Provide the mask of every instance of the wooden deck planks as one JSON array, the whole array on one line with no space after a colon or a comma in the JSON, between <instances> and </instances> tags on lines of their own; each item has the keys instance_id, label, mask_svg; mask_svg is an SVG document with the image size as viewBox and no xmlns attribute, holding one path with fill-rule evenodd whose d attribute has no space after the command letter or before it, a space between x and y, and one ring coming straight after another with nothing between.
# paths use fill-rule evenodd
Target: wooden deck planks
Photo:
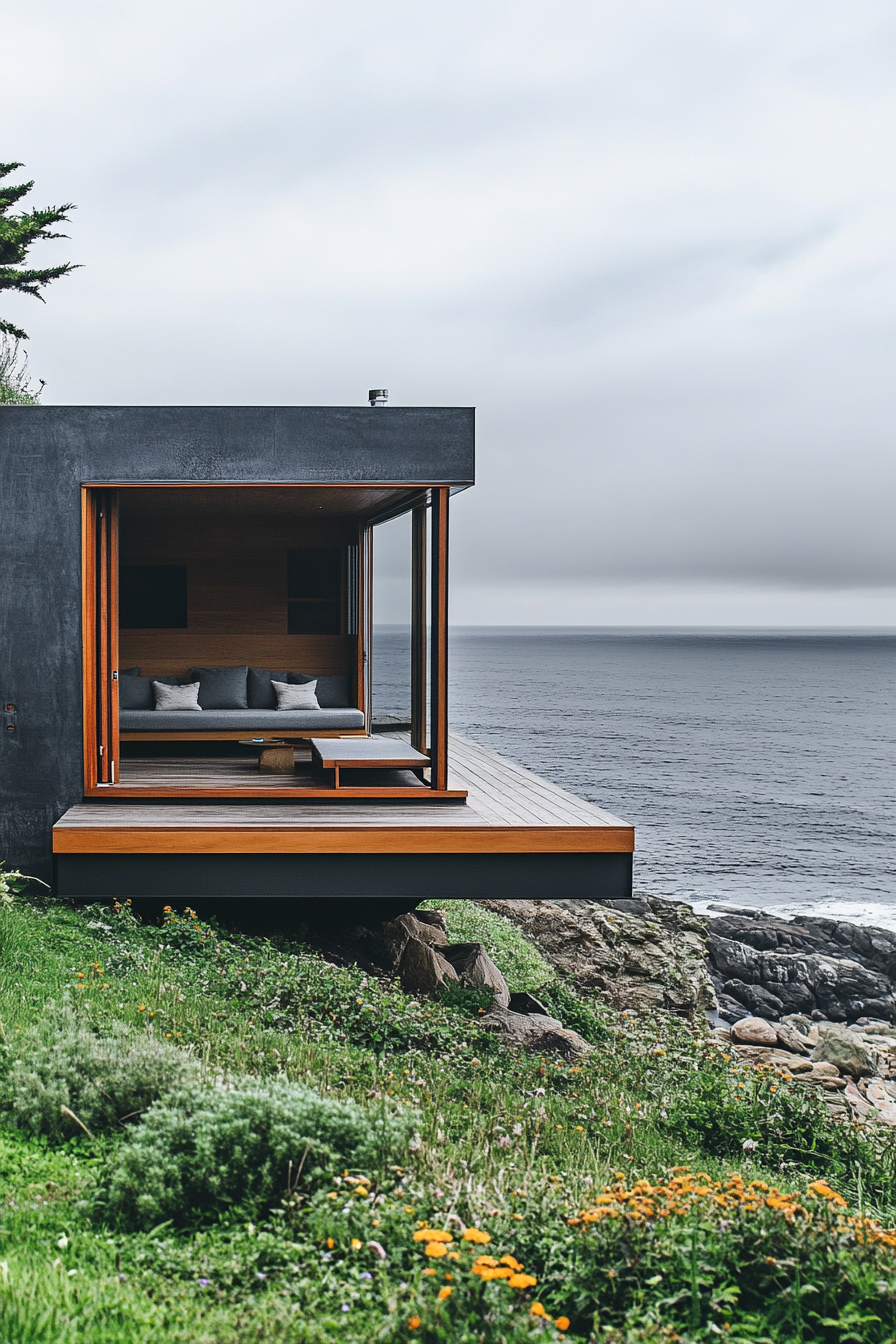
<instances>
[{"instance_id":1,"label":"wooden deck planks","mask_svg":"<svg viewBox=\"0 0 896 1344\"><path fill-rule=\"evenodd\" d=\"M442 802L420 795L417 781L407 789L414 799L303 798L301 784L287 801L263 792L282 783L275 777L253 776L260 783L258 801L132 800L93 801L71 808L54 827L54 850L58 853L130 852L339 853L631 852L635 844L633 827L474 742L450 738L451 788L466 788L467 802ZM252 770L252 764L228 759L182 762L197 777L211 778L223 767ZM171 761L128 761L147 780L171 782Z\"/></svg>"}]
</instances>

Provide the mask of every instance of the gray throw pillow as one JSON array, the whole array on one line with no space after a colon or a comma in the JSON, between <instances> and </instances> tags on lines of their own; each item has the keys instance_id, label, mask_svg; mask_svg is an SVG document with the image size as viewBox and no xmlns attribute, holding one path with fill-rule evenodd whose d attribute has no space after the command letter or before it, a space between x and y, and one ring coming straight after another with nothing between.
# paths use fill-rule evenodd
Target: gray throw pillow
<instances>
[{"instance_id":1,"label":"gray throw pillow","mask_svg":"<svg viewBox=\"0 0 896 1344\"><path fill-rule=\"evenodd\" d=\"M272 678L285 683L289 680L289 674L285 671L274 671L251 667L248 670L247 693L248 707L252 709L260 709L273 710L277 709L277 698L272 686Z\"/></svg>"},{"instance_id":2,"label":"gray throw pillow","mask_svg":"<svg viewBox=\"0 0 896 1344\"><path fill-rule=\"evenodd\" d=\"M155 705L151 680L140 676L124 675L120 674L119 679L119 710L134 710L153 709Z\"/></svg>"},{"instance_id":3,"label":"gray throw pillow","mask_svg":"<svg viewBox=\"0 0 896 1344\"><path fill-rule=\"evenodd\" d=\"M277 710L319 710L320 706L315 694L316 681L312 680L302 684L292 684L276 681L271 681L277 696Z\"/></svg>"},{"instance_id":4,"label":"gray throw pillow","mask_svg":"<svg viewBox=\"0 0 896 1344\"><path fill-rule=\"evenodd\" d=\"M348 685L349 680L347 674L337 674L312 678L309 674L297 673L289 673L288 682L298 684L306 684L312 680L317 682L316 695L321 708L353 707L353 702L350 696Z\"/></svg>"},{"instance_id":5,"label":"gray throw pillow","mask_svg":"<svg viewBox=\"0 0 896 1344\"><path fill-rule=\"evenodd\" d=\"M170 686L155 680L152 683L155 700L155 710L160 711L202 711L198 699L200 682L195 682L185 685Z\"/></svg>"},{"instance_id":6,"label":"gray throw pillow","mask_svg":"<svg viewBox=\"0 0 896 1344\"><path fill-rule=\"evenodd\" d=\"M247 693L248 666L207 668L192 668L190 681L199 682L199 707L205 710L244 709L248 708Z\"/></svg>"}]
</instances>

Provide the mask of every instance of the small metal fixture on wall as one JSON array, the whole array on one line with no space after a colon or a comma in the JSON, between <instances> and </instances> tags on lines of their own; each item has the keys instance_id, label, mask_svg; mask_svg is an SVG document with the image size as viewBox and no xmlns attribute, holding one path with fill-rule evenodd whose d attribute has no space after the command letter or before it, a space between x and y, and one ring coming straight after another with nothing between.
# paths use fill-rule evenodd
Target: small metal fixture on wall
<instances>
[{"instance_id":1,"label":"small metal fixture on wall","mask_svg":"<svg viewBox=\"0 0 896 1344\"><path fill-rule=\"evenodd\" d=\"M385 405L388 400L388 389L370 389L368 392L369 405L372 407Z\"/></svg>"}]
</instances>

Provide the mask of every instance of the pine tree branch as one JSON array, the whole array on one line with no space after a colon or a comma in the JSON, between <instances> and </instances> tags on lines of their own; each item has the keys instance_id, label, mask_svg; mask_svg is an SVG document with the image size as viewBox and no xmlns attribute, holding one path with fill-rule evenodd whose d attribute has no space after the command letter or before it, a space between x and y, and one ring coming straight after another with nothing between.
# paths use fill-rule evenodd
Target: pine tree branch
<instances>
[{"instance_id":1,"label":"pine tree branch","mask_svg":"<svg viewBox=\"0 0 896 1344\"><path fill-rule=\"evenodd\" d=\"M44 301L37 290L78 267L70 262L56 267L25 271L0 265L0 290L10 290L29 294Z\"/></svg>"},{"instance_id":2,"label":"pine tree branch","mask_svg":"<svg viewBox=\"0 0 896 1344\"><path fill-rule=\"evenodd\" d=\"M17 340L25 340L29 339L27 333L13 324L0 319L0 332L11 336Z\"/></svg>"}]
</instances>

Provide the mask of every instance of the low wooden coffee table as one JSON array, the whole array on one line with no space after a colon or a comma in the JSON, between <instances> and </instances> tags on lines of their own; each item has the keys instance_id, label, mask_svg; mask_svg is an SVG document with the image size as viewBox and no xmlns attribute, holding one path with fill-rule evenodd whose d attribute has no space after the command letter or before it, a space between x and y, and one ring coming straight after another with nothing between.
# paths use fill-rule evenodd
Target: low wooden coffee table
<instances>
[{"instance_id":1,"label":"low wooden coffee table","mask_svg":"<svg viewBox=\"0 0 896 1344\"><path fill-rule=\"evenodd\" d=\"M295 770L295 748L290 742L274 739L246 739L239 741L238 745L258 750L258 762L260 773L292 774Z\"/></svg>"},{"instance_id":2,"label":"low wooden coffee table","mask_svg":"<svg viewBox=\"0 0 896 1344\"><path fill-rule=\"evenodd\" d=\"M340 789L340 769L409 769L420 772L431 764L429 756L397 740L377 738L352 738L340 739L310 738L312 760L323 769L334 771L334 789Z\"/></svg>"}]
</instances>

